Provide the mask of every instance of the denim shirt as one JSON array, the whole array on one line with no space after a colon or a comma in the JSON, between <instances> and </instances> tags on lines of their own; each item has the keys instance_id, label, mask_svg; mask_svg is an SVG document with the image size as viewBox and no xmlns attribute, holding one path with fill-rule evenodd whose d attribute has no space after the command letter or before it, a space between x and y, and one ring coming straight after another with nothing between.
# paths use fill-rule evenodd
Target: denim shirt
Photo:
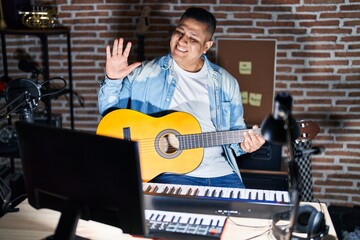
<instances>
[{"instance_id":1,"label":"denim shirt","mask_svg":"<svg viewBox=\"0 0 360 240\"><path fill-rule=\"evenodd\" d=\"M111 110L121 108L127 108L139 111L148 114L153 114L168 111L176 86L176 79L173 73L173 60L170 54L145 62L144 62L130 74L123 79L111 80L106 77L101 83L98 98L99 113L103 116ZM217 131L225 131L230 130L245 129L246 127L243 117L243 108L239 86L235 78L224 69L209 61L204 54L202 57L207 65L208 73L208 86L211 118ZM240 147L238 143L234 143L223 147L227 160L233 169L241 178L239 170L233 152L237 156L245 153Z\"/></svg>"}]
</instances>

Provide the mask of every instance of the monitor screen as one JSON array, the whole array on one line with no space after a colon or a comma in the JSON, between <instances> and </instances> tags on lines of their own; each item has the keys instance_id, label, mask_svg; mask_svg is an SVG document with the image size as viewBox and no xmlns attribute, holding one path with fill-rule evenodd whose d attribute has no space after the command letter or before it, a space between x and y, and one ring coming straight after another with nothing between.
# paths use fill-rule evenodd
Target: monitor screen
<instances>
[{"instance_id":1,"label":"monitor screen","mask_svg":"<svg viewBox=\"0 0 360 240\"><path fill-rule=\"evenodd\" d=\"M37 209L44 208L52 209L61 212L61 217L54 235L54 239L73 239L78 219L93 220L120 228L125 232L136 235L147 235L144 217L142 183L141 178L137 142L122 140L74 130L63 129L19 121L15 124L19 142L19 147L29 204Z\"/></svg>"}]
</instances>

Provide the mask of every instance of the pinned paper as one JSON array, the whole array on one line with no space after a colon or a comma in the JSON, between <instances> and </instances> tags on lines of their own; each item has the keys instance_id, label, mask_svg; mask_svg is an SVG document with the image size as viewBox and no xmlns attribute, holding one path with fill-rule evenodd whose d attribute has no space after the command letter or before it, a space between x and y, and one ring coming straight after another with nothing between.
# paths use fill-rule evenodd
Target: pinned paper
<instances>
[{"instance_id":1,"label":"pinned paper","mask_svg":"<svg viewBox=\"0 0 360 240\"><path fill-rule=\"evenodd\" d=\"M249 104L253 106L259 107L261 106L262 94L256 93L250 93L249 98Z\"/></svg>"},{"instance_id":2,"label":"pinned paper","mask_svg":"<svg viewBox=\"0 0 360 240\"><path fill-rule=\"evenodd\" d=\"M245 75L250 75L252 71L252 62L248 61L240 61L239 64L239 73Z\"/></svg>"},{"instance_id":3,"label":"pinned paper","mask_svg":"<svg viewBox=\"0 0 360 240\"><path fill-rule=\"evenodd\" d=\"M241 91L242 103L244 104L248 104L249 103L248 98L248 92L246 91L242 92Z\"/></svg>"},{"instance_id":4,"label":"pinned paper","mask_svg":"<svg viewBox=\"0 0 360 240\"><path fill-rule=\"evenodd\" d=\"M244 104L248 104L252 106L259 107L261 106L262 96L262 94L260 93L250 93L246 91L242 91L244 92L241 92L242 102Z\"/></svg>"}]
</instances>

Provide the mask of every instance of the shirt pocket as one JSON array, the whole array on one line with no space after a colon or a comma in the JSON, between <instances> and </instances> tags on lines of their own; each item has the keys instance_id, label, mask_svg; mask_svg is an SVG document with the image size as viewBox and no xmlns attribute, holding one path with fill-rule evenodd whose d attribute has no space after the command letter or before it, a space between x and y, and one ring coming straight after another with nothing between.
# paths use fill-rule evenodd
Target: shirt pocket
<instances>
[{"instance_id":1,"label":"shirt pocket","mask_svg":"<svg viewBox=\"0 0 360 240\"><path fill-rule=\"evenodd\" d=\"M229 101L223 101L225 102L221 102L221 129L225 130L230 129L230 125L231 111L231 105Z\"/></svg>"}]
</instances>

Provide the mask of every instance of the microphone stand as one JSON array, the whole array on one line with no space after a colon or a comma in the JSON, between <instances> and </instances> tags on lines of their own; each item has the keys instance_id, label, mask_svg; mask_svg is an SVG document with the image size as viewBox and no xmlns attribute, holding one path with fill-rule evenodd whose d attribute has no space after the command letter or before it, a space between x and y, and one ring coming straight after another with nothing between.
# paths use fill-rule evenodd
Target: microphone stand
<instances>
[{"instance_id":1,"label":"microphone stand","mask_svg":"<svg viewBox=\"0 0 360 240\"><path fill-rule=\"evenodd\" d=\"M300 195L302 186L300 174L297 163L295 162L294 145L293 145L295 141L297 136L295 137L293 133L294 129L293 125L295 121L291 116L291 110L285 112L283 118L284 116L287 138L287 147L289 152L288 173L289 181L288 179L289 189L293 194L293 197L298 199L294 199L293 201L297 202L301 199ZM294 230L295 223L295 219L289 219L290 221L289 226L284 237L285 240L289 240L292 238L292 234ZM298 208L297 204L294 204L293 215L297 216Z\"/></svg>"},{"instance_id":2,"label":"microphone stand","mask_svg":"<svg viewBox=\"0 0 360 240\"><path fill-rule=\"evenodd\" d=\"M278 94L275 99L275 105L274 114L266 118L263 122L261 127L264 138L269 141L280 144L287 144L288 151L289 156L288 165L288 179L289 191L292 192L292 196L294 204L292 211L292 217L290 217L290 223L288 228L280 235L275 238L283 240L291 240L293 231L294 230L295 220L298 208L299 194L301 188L301 184L300 177L297 164L294 157L294 143L300 134L296 121L292 117L291 111L292 105L292 99L290 95L283 93L285 94Z\"/></svg>"},{"instance_id":3,"label":"microphone stand","mask_svg":"<svg viewBox=\"0 0 360 240\"><path fill-rule=\"evenodd\" d=\"M289 169L289 189L291 190L295 190L299 192L301 192L301 184L297 163L295 162L294 149L293 144L295 140L294 138L293 140L293 136L291 133L291 124L288 116L285 122L286 122L287 132L287 136L288 142L287 142L289 154L288 171Z\"/></svg>"},{"instance_id":4,"label":"microphone stand","mask_svg":"<svg viewBox=\"0 0 360 240\"><path fill-rule=\"evenodd\" d=\"M18 96L8 103L0 108L0 113L7 109L6 113L0 116L0 121L7 119L12 113L16 112L20 109L19 115L19 119L25 121L30 122L34 122L32 112L32 110L37 104L34 98L31 98L31 93L28 91L24 91L23 93L18 95ZM9 212L15 212L19 210L18 208L14 208L12 204L16 200L11 200L12 194L12 190L7 183L2 180L0 175L0 200L1 204L0 213L0 217L4 215ZM12 171L14 171L13 164L12 162ZM16 103L15 107L10 107ZM18 196L16 199L20 199Z\"/></svg>"},{"instance_id":5,"label":"microphone stand","mask_svg":"<svg viewBox=\"0 0 360 240\"><path fill-rule=\"evenodd\" d=\"M28 91L24 91L23 93L19 95L10 102L0 108L0 112L2 112L6 107L6 109L10 109L10 111L8 111L4 114L0 116L0 121L7 119L9 115L17 111L26 104L27 106L24 107L19 115L20 120L23 120L29 122L33 122L34 120L33 119L32 110L37 104L37 103L34 98L31 98L31 93ZM16 107L10 108L11 105L12 106L15 102L19 102L14 106Z\"/></svg>"}]
</instances>

